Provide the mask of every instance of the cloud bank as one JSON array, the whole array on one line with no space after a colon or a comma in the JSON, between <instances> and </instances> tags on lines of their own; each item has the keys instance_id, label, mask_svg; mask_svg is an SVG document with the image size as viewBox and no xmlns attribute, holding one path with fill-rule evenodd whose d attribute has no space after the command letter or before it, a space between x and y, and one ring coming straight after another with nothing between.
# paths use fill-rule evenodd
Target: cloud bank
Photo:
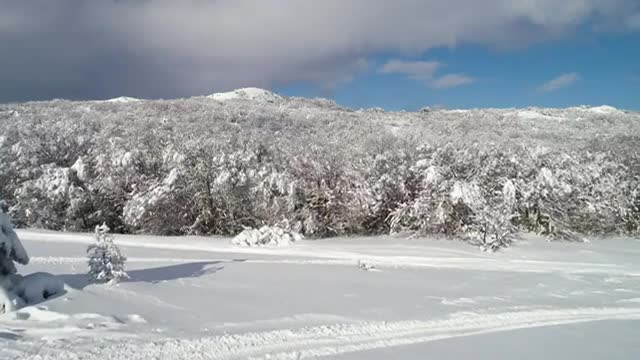
<instances>
[{"instance_id":1,"label":"cloud bank","mask_svg":"<svg viewBox=\"0 0 640 360\"><path fill-rule=\"evenodd\" d=\"M492 47L524 47L531 43L566 36L581 26L629 31L639 30L640 4L635 0L447 0L322 0L112 0L92 1L70 0L0 0L0 101L35 99L56 97L75 98L101 98L125 95L140 97L174 97L204 94L245 86L268 87L297 82L308 82L325 87L334 86L367 69L368 61L376 55L389 53L401 56L415 56L435 47L472 43ZM441 85L460 83L464 79L451 76L441 81Z\"/></svg>"}]
</instances>

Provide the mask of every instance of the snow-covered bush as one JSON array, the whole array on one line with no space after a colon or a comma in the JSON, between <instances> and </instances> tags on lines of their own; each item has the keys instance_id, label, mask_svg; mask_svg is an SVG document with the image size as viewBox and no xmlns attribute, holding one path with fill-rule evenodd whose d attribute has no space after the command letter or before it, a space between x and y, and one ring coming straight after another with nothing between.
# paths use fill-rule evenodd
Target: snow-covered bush
<instances>
[{"instance_id":1,"label":"snow-covered bush","mask_svg":"<svg viewBox=\"0 0 640 360\"><path fill-rule=\"evenodd\" d=\"M303 239L303 236L298 233L279 226L264 226L258 229L247 228L233 238L232 243L239 246L255 247L256 246L286 246Z\"/></svg>"},{"instance_id":2,"label":"snow-covered bush","mask_svg":"<svg viewBox=\"0 0 640 360\"><path fill-rule=\"evenodd\" d=\"M520 231L532 231L554 238L579 239L582 234L638 234L640 230L640 156L636 148L640 140L640 113L586 108L502 110L488 109L458 111L434 108L424 112L388 112L378 109L352 111L328 101L281 97L277 102L243 100L226 102L202 97L188 99L126 103L59 101L1 105L0 114L0 198L6 202L16 225L78 231L89 230L106 221L118 233L136 232L166 234L236 235L246 227L253 228L289 220L289 230L311 237L408 231L419 234L455 237L476 243L479 234L506 239L511 223ZM502 189L507 179L515 185L515 203L510 210L502 206Z\"/></svg>"},{"instance_id":3,"label":"snow-covered bush","mask_svg":"<svg viewBox=\"0 0 640 360\"><path fill-rule=\"evenodd\" d=\"M14 230L12 225L7 215L0 211L0 278L14 274L17 272L14 262L24 265L29 264L29 258L27 253Z\"/></svg>"},{"instance_id":4,"label":"snow-covered bush","mask_svg":"<svg viewBox=\"0 0 640 360\"><path fill-rule=\"evenodd\" d=\"M113 237L109 232L109 227L105 224L95 227L95 237L96 243L90 245L87 250L88 256L89 272L88 274L91 281L102 282L115 283L120 280L130 278L125 270L126 257L122 254L120 250L113 241Z\"/></svg>"},{"instance_id":5,"label":"snow-covered bush","mask_svg":"<svg viewBox=\"0 0 640 360\"><path fill-rule=\"evenodd\" d=\"M515 240L517 232L517 214L515 210L516 200L516 190L515 185L511 180L507 180L503 186L502 193L502 198L487 196L488 200L482 201L473 207L473 220L468 228L465 235L470 242L478 246L483 250L492 252L504 247L508 246Z\"/></svg>"},{"instance_id":6,"label":"snow-covered bush","mask_svg":"<svg viewBox=\"0 0 640 360\"><path fill-rule=\"evenodd\" d=\"M364 177L362 184L356 191L358 198L365 210L361 227L363 232L375 234L388 233L391 227L389 219L392 214L398 207L414 198L418 189L417 176L411 169L412 160L411 155L411 150L401 145L397 144L392 140L386 139L373 146L369 145L372 152L380 152L371 154L370 158L364 159L361 170Z\"/></svg>"},{"instance_id":7,"label":"snow-covered bush","mask_svg":"<svg viewBox=\"0 0 640 360\"><path fill-rule=\"evenodd\" d=\"M29 258L25 250L15 232L8 218L4 213L0 211L0 314L15 310L27 304L34 304L60 294L64 292L64 285L60 279L50 274L39 273L23 276L16 274L16 268L14 262L25 265L29 263Z\"/></svg>"}]
</instances>

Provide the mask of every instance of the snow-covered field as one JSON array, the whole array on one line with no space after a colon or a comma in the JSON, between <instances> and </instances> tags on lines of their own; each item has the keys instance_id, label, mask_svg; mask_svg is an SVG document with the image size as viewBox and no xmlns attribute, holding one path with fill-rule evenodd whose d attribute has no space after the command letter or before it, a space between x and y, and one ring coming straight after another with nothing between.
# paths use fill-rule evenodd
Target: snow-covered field
<instances>
[{"instance_id":1,"label":"snow-covered field","mask_svg":"<svg viewBox=\"0 0 640 360\"><path fill-rule=\"evenodd\" d=\"M595 240L586 244L548 243L541 238L527 237L513 248L491 255L459 242L382 237L302 241L286 248L236 248L226 238L119 236L115 239L129 258L128 268L131 279L116 286L87 284L85 249L93 240L91 235L23 230L18 233L31 257L31 263L18 269L23 274L43 271L59 275L66 284L66 295L0 317L0 359L209 359L280 358L299 359L322 356L340 359L553 359L639 359L640 346L640 240L628 239Z\"/></svg>"}]
</instances>

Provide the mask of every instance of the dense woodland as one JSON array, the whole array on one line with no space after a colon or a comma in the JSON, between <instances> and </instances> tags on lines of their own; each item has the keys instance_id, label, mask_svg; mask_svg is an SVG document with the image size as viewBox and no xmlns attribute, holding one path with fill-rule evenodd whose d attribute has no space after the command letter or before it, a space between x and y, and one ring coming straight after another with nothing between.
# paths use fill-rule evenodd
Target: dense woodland
<instances>
[{"instance_id":1,"label":"dense woodland","mask_svg":"<svg viewBox=\"0 0 640 360\"><path fill-rule=\"evenodd\" d=\"M627 234L636 236L640 231L640 114L605 108L449 111L425 109L417 113L346 109L321 99L279 98L274 101L229 100L222 101L203 97L175 100L116 102L84 102L56 101L0 105L0 199L17 226L72 231L90 231L103 222L118 233L233 235L248 227L276 225L312 238L354 234L381 234L398 232L459 238L490 250L506 246L522 231L533 231L553 238L577 240L583 235Z\"/></svg>"}]
</instances>

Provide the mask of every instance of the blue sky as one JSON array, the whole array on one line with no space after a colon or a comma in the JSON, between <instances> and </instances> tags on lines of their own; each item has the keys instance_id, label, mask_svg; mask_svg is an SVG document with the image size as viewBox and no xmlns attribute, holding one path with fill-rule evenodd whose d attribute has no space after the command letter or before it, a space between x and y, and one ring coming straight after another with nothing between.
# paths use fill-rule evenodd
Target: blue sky
<instances>
[{"instance_id":1,"label":"blue sky","mask_svg":"<svg viewBox=\"0 0 640 360\"><path fill-rule=\"evenodd\" d=\"M332 92L314 86L299 84L275 88L278 92L293 96L329 96L342 105L355 108L379 106L389 110L416 110L426 106L441 106L450 108L511 107L541 106L548 107L565 107L579 105L600 105L605 104L625 109L640 110L640 33L596 33L585 31L567 38L536 44L525 48L503 50L474 45L432 49L419 56L400 58L406 61L436 61L442 63L440 73L464 74L474 80L470 83L446 88L432 88L427 82L413 79L403 74L382 74L377 70L390 60L398 58L392 54L375 57L367 70L354 77L352 81L338 85ZM567 80L544 90L544 85L564 75Z\"/></svg>"},{"instance_id":2,"label":"blue sky","mask_svg":"<svg viewBox=\"0 0 640 360\"><path fill-rule=\"evenodd\" d=\"M445 106L450 108L548 106L561 107L580 104L607 105L640 110L640 0L201 0L115 0L93 1L59 0L0 0L0 102L59 99L106 99L123 96L151 99L188 97L222 92L244 87L261 87L288 95L329 97L346 106L414 110L426 106Z\"/></svg>"}]
</instances>

